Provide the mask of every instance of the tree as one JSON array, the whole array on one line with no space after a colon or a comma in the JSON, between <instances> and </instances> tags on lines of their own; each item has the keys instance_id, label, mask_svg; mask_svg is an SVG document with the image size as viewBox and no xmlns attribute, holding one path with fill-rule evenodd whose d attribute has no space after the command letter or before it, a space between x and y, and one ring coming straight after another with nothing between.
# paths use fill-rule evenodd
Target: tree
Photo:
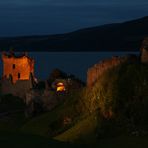
<instances>
[{"instance_id":1,"label":"tree","mask_svg":"<svg viewBox=\"0 0 148 148\"><path fill-rule=\"evenodd\" d=\"M56 80L54 79L58 79L65 78L67 77L67 74L58 69L54 69L50 74L48 80L49 85L50 84L54 81Z\"/></svg>"}]
</instances>

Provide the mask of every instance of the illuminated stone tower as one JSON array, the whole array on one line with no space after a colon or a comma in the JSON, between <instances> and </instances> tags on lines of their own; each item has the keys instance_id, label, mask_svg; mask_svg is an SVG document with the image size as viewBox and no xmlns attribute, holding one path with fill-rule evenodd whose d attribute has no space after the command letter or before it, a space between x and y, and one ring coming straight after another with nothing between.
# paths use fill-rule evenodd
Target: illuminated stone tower
<instances>
[{"instance_id":1,"label":"illuminated stone tower","mask_svg":"<svg viewBox=\"0 0 148 148\"><path fill-rule=\"evenodd\" d=\"M11 77L13 83L16 83L17 80L29 80L30 76L30 74L34 75L34 60L29 57L25 54L21 55L22 56L17 56L12 53L8 54L4 53L2 54L3 68L3 77L5 78L9 78Z\"/></svg>"},{"instance_id":2,"label":"illuminated stone tower","mask_svg":"<svg viewBox=\"0 0 148 148\"><path fill-rule=\"evenodd\" d=\"M3 95L7 94L11 94L15 96L18 96L24 99L26 98L26 94L29 90L33 88L35 84L34 69L34 60L26 55L27 54L23 54L19 56L14 54L15 53L2 53L3 71L3 73L1 81L1 92Z\"/></svg>"}]
</instances>

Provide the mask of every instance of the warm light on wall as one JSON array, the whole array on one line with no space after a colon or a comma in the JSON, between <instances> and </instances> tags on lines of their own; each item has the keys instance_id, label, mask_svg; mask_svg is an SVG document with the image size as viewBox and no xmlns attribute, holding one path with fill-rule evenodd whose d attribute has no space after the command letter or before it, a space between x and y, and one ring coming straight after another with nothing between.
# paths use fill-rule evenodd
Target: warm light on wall
<instances>
[{"instance_id":1,"label":"warm light on wall","mask_svg":"<svg viewBox=\"0 0 148 148\"><path fill-rule=\"evenodd\" d=\"M58 91L56 92L61 92L66 90L64 84L61 82L57 83L56 87L57 86L56 90Z\"/></svg>"}]
</instances>

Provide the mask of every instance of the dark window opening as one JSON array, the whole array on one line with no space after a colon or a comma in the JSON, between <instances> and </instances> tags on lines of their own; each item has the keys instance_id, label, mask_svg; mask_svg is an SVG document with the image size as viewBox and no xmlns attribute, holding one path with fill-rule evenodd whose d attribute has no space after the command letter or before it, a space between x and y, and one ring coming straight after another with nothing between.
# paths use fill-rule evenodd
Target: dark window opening
<instances>
[{"instance_id":1,"label":"dark window opening","mask_svg":"<svg viewBox=\"0 0 148 148\"><path fill-rule=\"evenodd\" d=\"M20 79L20 73L18 73L18 79Z\"/></svg>"},{"instance_id":2,"label":"dark window opening","mask_svg":"<svg viewBox=\"0 0 148 148\"><path fill-rule=\"evenodd\" d=\"M14 70L15 68L15 64L14 63L12 67L13 67Z\"/></svg>"},{"instance_id":3,"label":"dark window opening","mask_svg":"<svg viewBox=\"0 0 148 148\"><path fill-rule=\"evenodd\" d=\"M13 78L11 74L10 75L9 73L9 78L12 82Z\"/></svg>"}]
</instances>

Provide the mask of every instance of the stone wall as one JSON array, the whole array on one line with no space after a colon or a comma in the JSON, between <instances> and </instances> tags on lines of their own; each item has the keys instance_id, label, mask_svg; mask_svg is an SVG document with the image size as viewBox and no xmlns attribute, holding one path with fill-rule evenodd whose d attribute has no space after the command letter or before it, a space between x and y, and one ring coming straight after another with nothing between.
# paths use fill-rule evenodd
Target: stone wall
<instances>
[{"instance_id":1,"label":"stone wall","mask_svg":"<svg viewBox=\"0 0 148 148\"><path fill-rule=\"evenodd\" d=\"M15 96L18 96L24 99L26 98L26 93L33 87L33 83L31 78L28 79L30 80L20 80L16 81L15 85L9 77L9 79L5 78L4 77L1 81L1 91L2 95L9 94L11 94Z\"/></svg>"},{"instance_id":2,"label":"stone wall","mask_svg":"<svg viewBox=\"0 0 148 148\"><path fill-rule=\"evenodd\" d=\"M145 38L142 44L141 51L141 62L144 63L148 63L148 38Z\"/></svg>"},{"instance_id":3,"label":"stone wall","mask_svg":"<svg viewBox=\"0 0 148 148\"><path fill-rule=\"evenodd\" d=\"M135 55L127 55L129 56L125 56L121 57L115 56L110 59L108 59L101 61L90 68L88 69L87 74L87 85L88 87L92 87L99 77L107 70L120 64L127 61L131 61L133 62L138 60L138 57Z\"/></svg>"}]
</instances>

